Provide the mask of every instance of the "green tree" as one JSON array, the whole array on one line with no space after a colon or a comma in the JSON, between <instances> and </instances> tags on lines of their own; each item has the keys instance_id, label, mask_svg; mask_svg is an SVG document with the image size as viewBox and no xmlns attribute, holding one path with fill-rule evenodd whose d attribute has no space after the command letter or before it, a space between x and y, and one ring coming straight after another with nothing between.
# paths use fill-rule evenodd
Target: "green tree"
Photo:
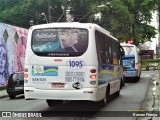
<instances>
[{"instance_id":1,"label":"green tree","mask_svg":"<svg viewBox=\"0 0 160 120\"><path fill-rule=\"evenodd\" d=\"M158 4L157 0L86 0L50 0L50 5L48 6L49 0L0 0L0 21L13 25L28 28L30 27L29 21L32 20L34 21L34 24L42 24L47 22L41 14L41 13L45 13L48 21L49 19L48 8L50 8L51 16L51 21L56 23L58 19L61 22L66 20L65 16L65 12L68 8L73 17L75 22L92 22L98 24L108 30L113 35L121 41L127 41L133 39L135 45L148 41L149 41L154 37L156 33L155 31L155 27L148 25L151 21L152 17L152 12L157 9ZM101 18L99 19L95 18L95 13L101 13ZM101 8L98 8L99 5L105 5ZM63 5L63 10L62 8Z\"/></svg>"},{"instance_id":2,"label":"green tree","mask_svg":"<svg viewBox=\"0 0 160 120\"><path fill-rule=\"evenodd\" d=\"M134 22L132 22L130 27L132 27L132 33L131 33L134 43L137 44L142 43L147 41L151 41L152 36L153 37L155 37L156 34L155 29L156 31L155 27L149 25L150 21L151 23L152 16L152 12L156 10L155 9L157 6L157 0L122 0L125 5L128 6L128 9L130 13L134 16L133 19L134 17Z\"/></svg>"},{"instance_id":3,"label":"green tree","mask_svg":"<svg viewBox=\"0 0 160 120\"><path fill-rule=\"evenodd\" d=\"M22 27L29 28L30 26L29 22L32 20L34 21L34 24L41 24L46 23L46 19L45 21L44 16L41 15L41 13L45 13L48 21L48 1L46 0L18 0L20 1L14 0L0 0L0 21L3 22L10 24L15 25ZM63 11L61 7L62 1L60 0L52 0L50 6L51 11L52 15L51 17L53 22L57 21L58 17L63 13Z\"/></svg>"}]
</instances>

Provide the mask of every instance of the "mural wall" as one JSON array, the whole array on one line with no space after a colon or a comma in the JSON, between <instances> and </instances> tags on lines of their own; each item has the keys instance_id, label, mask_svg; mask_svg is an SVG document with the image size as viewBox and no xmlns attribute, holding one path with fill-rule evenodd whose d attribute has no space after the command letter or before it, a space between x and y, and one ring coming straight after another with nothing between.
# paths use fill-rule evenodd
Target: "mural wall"
<instances>
[{"instance_id":1,"label":"mural wall","mask_svg":"<svg viewBox=\"0 0 160 120\"><path fill-rule=\"evenodd\" d=\"M27 36L28 30L23 28L18 27L9 25L8 24L0 23L0 87L5 86L6 86L10 74L12 74L14 72L19 71L23 71L24 66L25 48L26 48Z\"/></svg>"}]
</instances>

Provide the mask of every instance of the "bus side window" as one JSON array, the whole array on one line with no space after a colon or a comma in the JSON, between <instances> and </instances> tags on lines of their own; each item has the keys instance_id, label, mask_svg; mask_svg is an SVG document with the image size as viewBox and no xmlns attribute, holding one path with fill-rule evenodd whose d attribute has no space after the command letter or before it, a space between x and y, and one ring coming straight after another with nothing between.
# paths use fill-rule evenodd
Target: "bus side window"
<instances>
[{"instance_id":1,"label":"bus side window","mask_svg":"<svg viewBox=\"0 0 160 120\"><path fill-rule=\"evenodd\" d=\"M109 41L107 37L105 37L105 51L106 59L106 63L110 64L111 62L111 54Z\"/></svg>"},{"instance_id":2,"label":"bus side window","mask_svg":"<svg viewBox=\"0 0 160 120\"><path fill-rule=\"evenodd\" d=\"M122 65L122 61L125 55L125 53L123 48L120 44L119 46L120 52L120 60L121 64L119 65Z\"/></svg>"},{"instance_id":3,"label":"bus side window","mask_svg":"<svg viewBox=\"0 0 160 120\"><path fill-rule=\"evenodd\" d=\"M101 35L100 38L101 36L100 45L100 51L101 61L102 59L101 63L106 63L106 59L105 50L105 37L102 33Z\"/></svg>"},{"instance_id":4,"label":"bus side window","mask_svg":"<svg viewBox=\"0 0 160 120\"><path fill-rule=\"evenodd\" d=\"M105 52L106 56L106 63L110 63L110 55L109 50L109 46L106 42L106 48L105 46L106 50Z\"/></svg>"},{"instance_id":5,"label":"bus side window","mask_svg":"<svg viewBox=\"0 0 160 120\"><path fill-rule=\"evenodd\" d=\"M112 58L112 64L118 64L117 57L117 42L115 41L113 41L112 46L112 56L113 60Z\"/></svg>"},{"instance_id":6,"label":"bus side window","mask_svg":"<svg viewBox=\"0 0 160 120\"><path fill-rule=\"evenodd\" d=\"M110 59L110 64L114 63L113 62L112 50L111 43L109 46L109 52L110 56L109 61Z\"/></svg>"},{"instance_id":7,"label":"bus side window","mask_svg":"<svg viewBox=\"0 0 160 120\"><path fill-rule=\"evenodd\" d=\"M106 63L106 59L105 50L105 39L104 35L98 32L96 32L96 44L97 48L98 60L100 63Z\"/></svg>"}]
</instances>

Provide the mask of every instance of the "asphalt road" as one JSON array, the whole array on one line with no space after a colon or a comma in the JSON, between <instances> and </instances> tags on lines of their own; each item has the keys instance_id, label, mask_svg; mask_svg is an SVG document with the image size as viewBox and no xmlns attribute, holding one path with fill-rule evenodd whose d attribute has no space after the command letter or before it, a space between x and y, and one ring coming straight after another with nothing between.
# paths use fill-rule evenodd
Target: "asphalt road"
<instances>
[{"instance_id":1,"label":"asphalt road","mask_svg":"<svg viewBox=\"0 0 160 120\"><path fill-rule=\"evenodd\" d=\"M120 113L124 114L123 111L126 112L130 111L139 110L142 108L142 104L148 89L152 77L157 73L153 71L143 71L140 80L136 83L126 83L125 86L121 89L120 96L116 97L115 97L111 100L109 104L102 108L97 105L99 104L95 104L91 102L73 101L68 102L61 106L54 108L49 108L45 100L25 100L23 95L19 96L15 99L11 100L7 97L1 98L0 103L0 111L34 111L43 113L47 116L53 116L53 114L57 113L56 115L58 116L54 117L42 117L41 119L50 120L48 119L61 120L65 120L63 119L70 120L89 120L87 119L94 120L122 120L136 120L136 117L119 117ZM75 114L73 113L79 113L82 115L88 115L90 116L78 117L73 117L69 115ZM20 117L14 119L19 120L24 119ZM32 117L28 119L35 119L35 118ZM109 116L111 117L108 117L108 113L110 113ZM64 115L65 115L65 117L60 117ZM70 117L66 117L68 114L69 116ZM46 111L50 111L46 113L45 113ZM88 112L88 111L92 111L93 112ZM5 118L3 119L8 119L6 118ZM63 111L61 112L58 111ZM41 118L36 118L39 119Z\"/></svg>"}]
</instances>

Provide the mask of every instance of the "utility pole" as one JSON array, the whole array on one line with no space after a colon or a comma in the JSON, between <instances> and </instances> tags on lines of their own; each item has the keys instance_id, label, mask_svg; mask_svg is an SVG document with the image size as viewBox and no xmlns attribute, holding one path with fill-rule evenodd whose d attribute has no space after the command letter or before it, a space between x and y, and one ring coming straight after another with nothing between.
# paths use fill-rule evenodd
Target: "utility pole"
<instances>
[{"instance_id":1,"label":"utility pole","mask_svg":"<svg viewBox=\"0 0 160 120\"><path fill-rule=\"evenodd\" d=\"M50 6L51 8L50 1L51 0L48 0L48 12L49 20L48 18L50 24L52 22L51 17L51 11Z\"/></svg>"},{"instance_id":2,"label":"utility pole","mask_svg":"<svg viewBox=\"0 0 160 120\"><path fill-rule=\"evenodd\" d=\"M130 39L133 40L133 30L132 25L131 23L130 28L131 35Z\"/></svg>"},{"instance_id":3,"label":"utility pole","mask_svg":"<svg viewBox=\"0 0 160 120\"><path fill-rule=\"evenodd\" d=\"M158 18L159 22L158 20L159 27L158 29L159 35L158 45L160 42L160 0L158 0Z\"/></svg>"}]
</instances>

